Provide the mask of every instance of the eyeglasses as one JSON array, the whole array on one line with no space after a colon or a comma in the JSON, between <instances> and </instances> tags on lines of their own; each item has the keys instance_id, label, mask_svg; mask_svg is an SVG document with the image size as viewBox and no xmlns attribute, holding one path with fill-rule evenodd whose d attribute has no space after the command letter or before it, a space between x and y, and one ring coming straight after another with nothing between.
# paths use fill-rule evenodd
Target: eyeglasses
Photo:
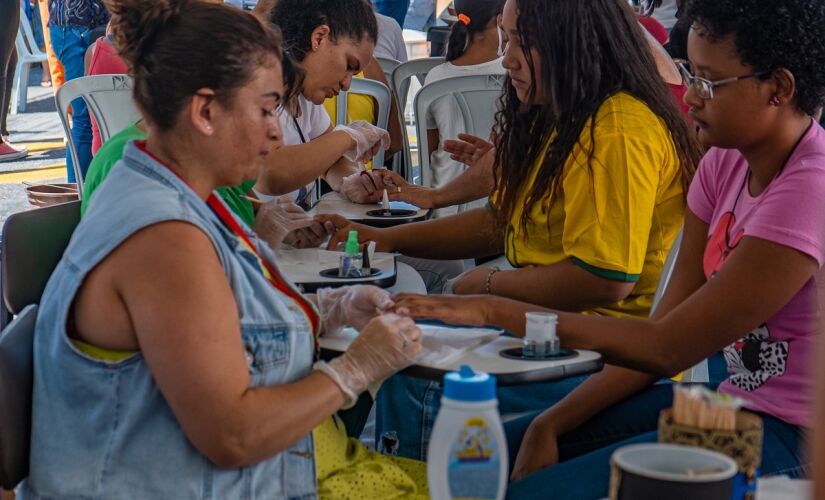
<instances>
[{"instance_id":1,"label":"eyeglasses","mask_svg":"<svg viewBox=\"0 0 825 500\"><path fill-rule=\"evenodd\" d=\"M689 62L682 60L677 60L676 62L680 71L684 84L694 90L701 99L705 100L709 100L713 98L713 88L745 79L754 78L761 78L770 74L770 72L764 72L712 81L699 77L697 77L692 74Z\"/></svg>"}]
</instances>

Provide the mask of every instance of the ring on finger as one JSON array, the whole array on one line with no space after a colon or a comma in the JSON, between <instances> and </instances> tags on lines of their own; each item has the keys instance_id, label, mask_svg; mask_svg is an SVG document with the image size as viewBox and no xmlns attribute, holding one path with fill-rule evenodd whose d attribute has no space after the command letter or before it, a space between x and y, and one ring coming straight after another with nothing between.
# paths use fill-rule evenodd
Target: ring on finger
<instances>
[{"instance_id":1,"label":"ring on finger","mask_svg":"<svg viewBox=\"0 0 825 500\"><path fill-rule=\"evenodd\" d=\"M397 193L400 194L401 192L401 187L399 186L397 186Z\"/></svg>"}]
</instances>

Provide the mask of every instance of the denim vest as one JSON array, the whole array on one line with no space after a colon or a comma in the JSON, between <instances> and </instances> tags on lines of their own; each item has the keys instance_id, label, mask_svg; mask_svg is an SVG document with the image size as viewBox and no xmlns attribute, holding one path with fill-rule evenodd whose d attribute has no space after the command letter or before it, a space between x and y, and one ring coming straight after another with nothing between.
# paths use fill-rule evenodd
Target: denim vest
<instances>
[{"instance_id":1,"label":"denim vest","mask_svg":"<svg viewBox=\"0 0 825 500\"><path fill-rule=\"evenodd\" d=\"M289 449L253 466L230 470L218 468L192 446L166 402L140 353L118 362L97 361L81 353L68 339L65 327L70 307L85 276L130 235L154 223L173 220L188 222L200 228L211 239L233 291L240 318L242 338L248 360L252 386L272 386L294 382L309 375L314 355L311 328L299 307L270 284L261 273L254 255L240 245L236 236L224 226L210 208L171 172L130 143L123 157L100 188L45 289L37 322L34 351L35 370L30 475L21 487L22 498L145 499L300 499L317 497L312 438L310 433ZM249 233L261 256L274 262L272 251Z\"/></svg>"}]
</instances>

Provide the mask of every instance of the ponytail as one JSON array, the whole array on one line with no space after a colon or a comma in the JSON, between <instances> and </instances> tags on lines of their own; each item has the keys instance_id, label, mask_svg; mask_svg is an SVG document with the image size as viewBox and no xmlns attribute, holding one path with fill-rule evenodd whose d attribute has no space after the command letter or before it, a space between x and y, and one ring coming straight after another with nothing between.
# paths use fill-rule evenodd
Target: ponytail
<instances>
[{"instance_id":1,"label":"ponytail","mask_svg":"<svg viewBox=\"0 0 825 500\"><path fill-rule=\"evenodd\" d=\"M475 34L485 31L503 10L505 0L455 0L454 3L458 18L451 28L446 53L446 61L451 62L463 55L471 43Z\"/></svg>"}]
</instances>

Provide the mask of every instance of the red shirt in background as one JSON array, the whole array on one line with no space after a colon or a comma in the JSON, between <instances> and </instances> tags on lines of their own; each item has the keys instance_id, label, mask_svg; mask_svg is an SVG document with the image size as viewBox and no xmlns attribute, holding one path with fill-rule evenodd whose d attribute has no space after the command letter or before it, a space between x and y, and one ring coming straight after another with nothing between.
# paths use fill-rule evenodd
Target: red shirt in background
<instances>
[{"instance_id":1,"label":"red shirt in background","mask_svg":"<svg viewBox=\"0 0 825 500\"><path fill-rule=\"evenodd\" d=\"M126 64L118 54L114 46L105 40L106 37L101 37L95 42L88 70L88 75L121 74L125 74L129 71ZM92 131L92 155L96 154L102 144L99 128L94 118L95 117L91 117Z\"/></svg>"}]
</instances>

